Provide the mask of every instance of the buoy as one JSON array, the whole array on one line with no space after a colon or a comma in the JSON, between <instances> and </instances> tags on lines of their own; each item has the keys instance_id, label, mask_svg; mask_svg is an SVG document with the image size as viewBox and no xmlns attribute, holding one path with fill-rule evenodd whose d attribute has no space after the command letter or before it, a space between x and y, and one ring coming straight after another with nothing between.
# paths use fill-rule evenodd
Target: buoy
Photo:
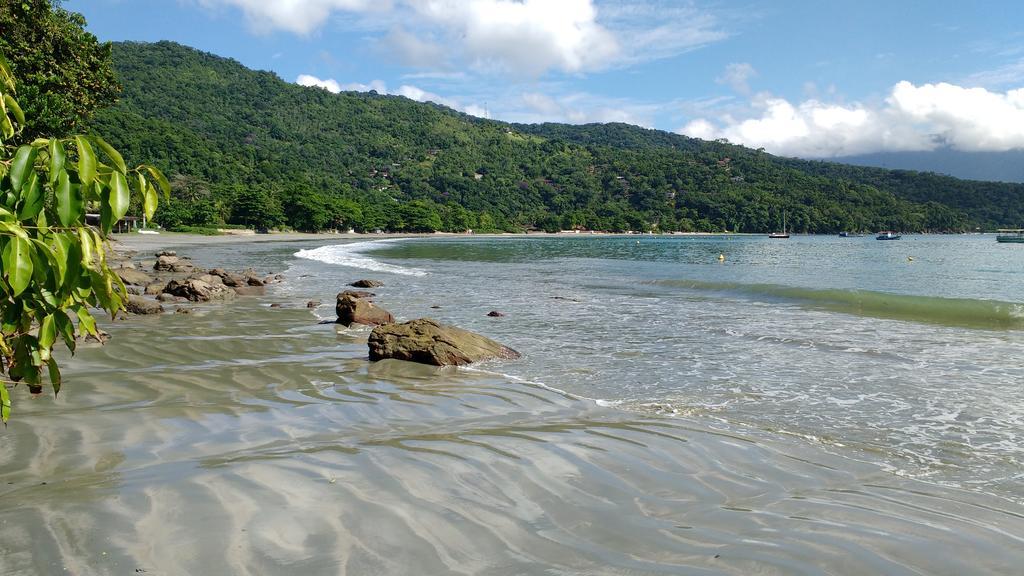
<instances>
[{"instance_id":1,"label":"buoy","mask_svg":"<svg viewBox=\"0 0 1024 576\"><path fill-rule=\"evenodd\" d=\"M913 257L909 256L907 258L908 262L912 262L914 260Z\"/></svg>"},{"instance_id":2,"label":"buoy","mask_svg":"<svg viewBox=\"0 0 1024 576\"><path fill-rule=\"evenodd\" d=\"M719 261L724 261L725 259L725 258L724 254L720 254L718 258Z\"/></svg>"}]
</instances>

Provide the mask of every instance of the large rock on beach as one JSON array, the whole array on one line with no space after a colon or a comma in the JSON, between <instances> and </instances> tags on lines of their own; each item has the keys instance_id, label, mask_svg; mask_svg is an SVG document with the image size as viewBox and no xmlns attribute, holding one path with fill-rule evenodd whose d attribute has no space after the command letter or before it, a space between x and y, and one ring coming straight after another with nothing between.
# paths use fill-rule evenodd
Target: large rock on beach
<instances>
[{"instance_id":1,"label":"large rock on beach","mask_svg":"<svg viewBox=\"0 0 1024 576\"><path fill-rule=\"evenodd\" d=\"M126 285L144 286L153 282L153 277L142 271L129 268L120 268L113 271Z\"/></svg>"},{"instance_id":2,"label":"large rock on beach","mask_svg":"<svg viewBox=\"0 0 1024 576\"><path fill-rule=\"evenodd\" d=\"M336 305L337 323L347 326L354 324L360 324L371 326L393 323L395 319L391 313L367 300L342 292L338 297Z\"/></svg>"},{"instance_id":3,"label":"large rock on beach","mask_svg":"<svg viewBox=\"0 0 1024 576\"><path fill-rule=\"evenodd\" d=\"M163 306L157 301L135 295L128 295L125 305L126 310L131 314L142 315L160 314L164 312Z\"/></svg>"},{"instance_id":4,"label":"large rock on beach","mask_svg":"<svg viewBox=\"0 0 1024 576\"><path fill-rule=\"evenodd\" d=\"M376 296L376 294L371 292L358 290L345 290L337 295L337 300L339 300L343 297L347 295L359 299L370 299Z\"/></svg>"},{"instance_id":5,"label":"large rock on beach","mask_svg":"<svg viewBox=\"0 0 1024 576\"><path fill-rule=\"evenodd\" d=\"M507 359L516 359L520 357L519 353L510 348L481 335L456 327L443 325L429 318L423 318L399 324L389 324L375 327L369 337L369 359L373 361L391 358L439 366L462 365L494 358Z\"/></svg>"},{"instance_id":6,"label":"large rock on beach","mask_svg":"<svg viewBox=\"0 0 1024 576\"><path fill-rule=\"evenodd\" d=\"M349 286L360 288L372 288L383 287L385 283L375 280L363 279L350 283Z\"/></svg>"},{"instance_id":7,"label":"large rock on beach","mask_svg":"<svg viewBox=\"0 0 1024 576\"><path fill-rule=\"evenodd\" d=\"M235 296L235 292L231 288L227 287L222 284L211 284L202 280L196 279L187 279L183 281L173 280L169 283L163 292L182 297L194 302L201 302L227 300L231 299Z\"/></svg>"},{"instance_id":8,"label":"large rock on beach","mask_svg":"<svg viewBox=\"0 0 1024 576\"><path fill-rule=\"evenodd\" d=\"M189 260L172 255L159 256L154 266L154 270L160 272L190 273L194 271L195 267Z\"/></svg>"}]
</instances>

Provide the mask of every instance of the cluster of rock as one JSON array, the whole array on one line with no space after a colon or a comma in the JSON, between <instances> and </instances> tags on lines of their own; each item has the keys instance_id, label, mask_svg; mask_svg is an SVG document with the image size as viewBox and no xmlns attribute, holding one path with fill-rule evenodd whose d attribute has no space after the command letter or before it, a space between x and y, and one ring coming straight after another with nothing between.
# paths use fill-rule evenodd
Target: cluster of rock
<instances>
[{"instance_id":1,"label":"cluster of rock","mask_svg":"<svg viewBox=\"0 0 1024 576\"><path fill-rule=\"evenodd\" d=\"M462 365L489 359L516 359L521 356L517 351L483 336L457 327L445 325L429 318L423 318L396 324L393 314L373 302L374 293L347 289L337 295L336 303L337 323L347 326L358 324L374 327L368 339L370 361L397 359L439 366ZM374 288L384 286L379 281L361 280L349 285L355 287ZM504 316L495 310L490 316Z\"/></svg>"},{"instance_id":2,"label":"cluster of rock","mask_svg":"<svg viewBox=\"0 0 1024 576\"><path fill-rule=\"evenodd\" d=\"M173 251L162 251L155 254L156 261L133 261L128 254L119 262L112 263L114 271L125 285L127 291L126 310L133 314L156 314L164 312L163 303L228 301L236 296L259 296L264 294L265 286L282 280L283 276L279 274L261 276L251 269L240 272L233 272L218 268L204 270L195 266L188 257L180 257Z\"/></svg>"}]
</instances>

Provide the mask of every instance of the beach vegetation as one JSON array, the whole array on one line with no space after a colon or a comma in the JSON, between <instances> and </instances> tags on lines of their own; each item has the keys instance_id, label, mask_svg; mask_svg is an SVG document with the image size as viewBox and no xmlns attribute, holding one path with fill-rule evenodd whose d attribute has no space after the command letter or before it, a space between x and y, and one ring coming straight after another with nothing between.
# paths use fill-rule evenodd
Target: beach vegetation
<instances>
[{"instance_id":1,"label":"beach vegetation","mask_svg":"<svg viewBox=\"0 0 1024 576\"><path fill-rule=\"evenodd\" d=\"M149 218L154 215L160 194L170 194L169 184L160 171L147 165L130 166L116 149L98 136L39 137L22 144L25 128L32 125L18 98L14 74L4 57L0 54L0 263L0 377L0 420L8 421L12 405L7 384L24 382L32 393L39 393L47 381L55 394L61 388L61 373L52 349L61 341L74 353L77 339L89 336L101 338L92 310L103 309L113 316L123 308L127 291L123 283L107 264L107 237L116 222L126 215L133 200ZM90 213L98 216L96 227L87 223Z\"/></svg>"}]
</instances>

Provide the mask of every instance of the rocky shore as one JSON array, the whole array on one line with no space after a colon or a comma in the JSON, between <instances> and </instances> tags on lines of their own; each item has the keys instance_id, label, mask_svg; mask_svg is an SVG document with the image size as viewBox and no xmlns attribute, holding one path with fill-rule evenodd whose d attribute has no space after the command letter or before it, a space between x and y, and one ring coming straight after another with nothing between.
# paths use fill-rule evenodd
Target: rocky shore
<instances>
[{"instance_id":1,"label":"rocky shore","mask_svg":"<svg viewBox=\"0 0 1024 576\"><path fill-rule=\"evenodd\" d=\"M126 309L129 314L144 315L157 314L165 312L164 304L177 305L175 312L187 312L189 308L182 306L191 303L227 301L239 296L264 296L266 285L280 282L284 277L280 274L260 275L251 269L235 272L225 270L221 268L203 269L196 266L189 257L179 256L175 251L163 250L154 254L152 258L139 258L136 253L128 251L113 252L109 257L109 265L126 286Z\"/></svg>"},{"instance_id":2,"label":"rocky shore","mask_svg":"<svg viewBox=\"0 0 1024 576\"><path fill-rule=\"evenodd\" d=\"M171 250L157 251L151 258L139 257L138 253L121 250L109 255L109 264L125 285L126 295L125 305L127 313L135 315L150 315L167 313L166 305L175 305L174 313L191 313L190 303L226 302L240 296L265 296L267 285L281 282L285 277L279 273L260 275L255 270L229 271L219 267L206 269L196 266L190 258ZM484 336L427 318L397 323L394 315L373 301L377 294L363 290L344 290L336 296L336 323L346 326L363 325L374 327L368 341L370 361L395 359L440 366L461 365L492 359L515 359L520 357L519 353ZM354 288L381 288L385 283L375 280L362 279L348 284ZM488 315L494 317L505 316L493 310ZM310 300L307 307L315 307L318 303Z\"/></svg>"}]
</instances>

